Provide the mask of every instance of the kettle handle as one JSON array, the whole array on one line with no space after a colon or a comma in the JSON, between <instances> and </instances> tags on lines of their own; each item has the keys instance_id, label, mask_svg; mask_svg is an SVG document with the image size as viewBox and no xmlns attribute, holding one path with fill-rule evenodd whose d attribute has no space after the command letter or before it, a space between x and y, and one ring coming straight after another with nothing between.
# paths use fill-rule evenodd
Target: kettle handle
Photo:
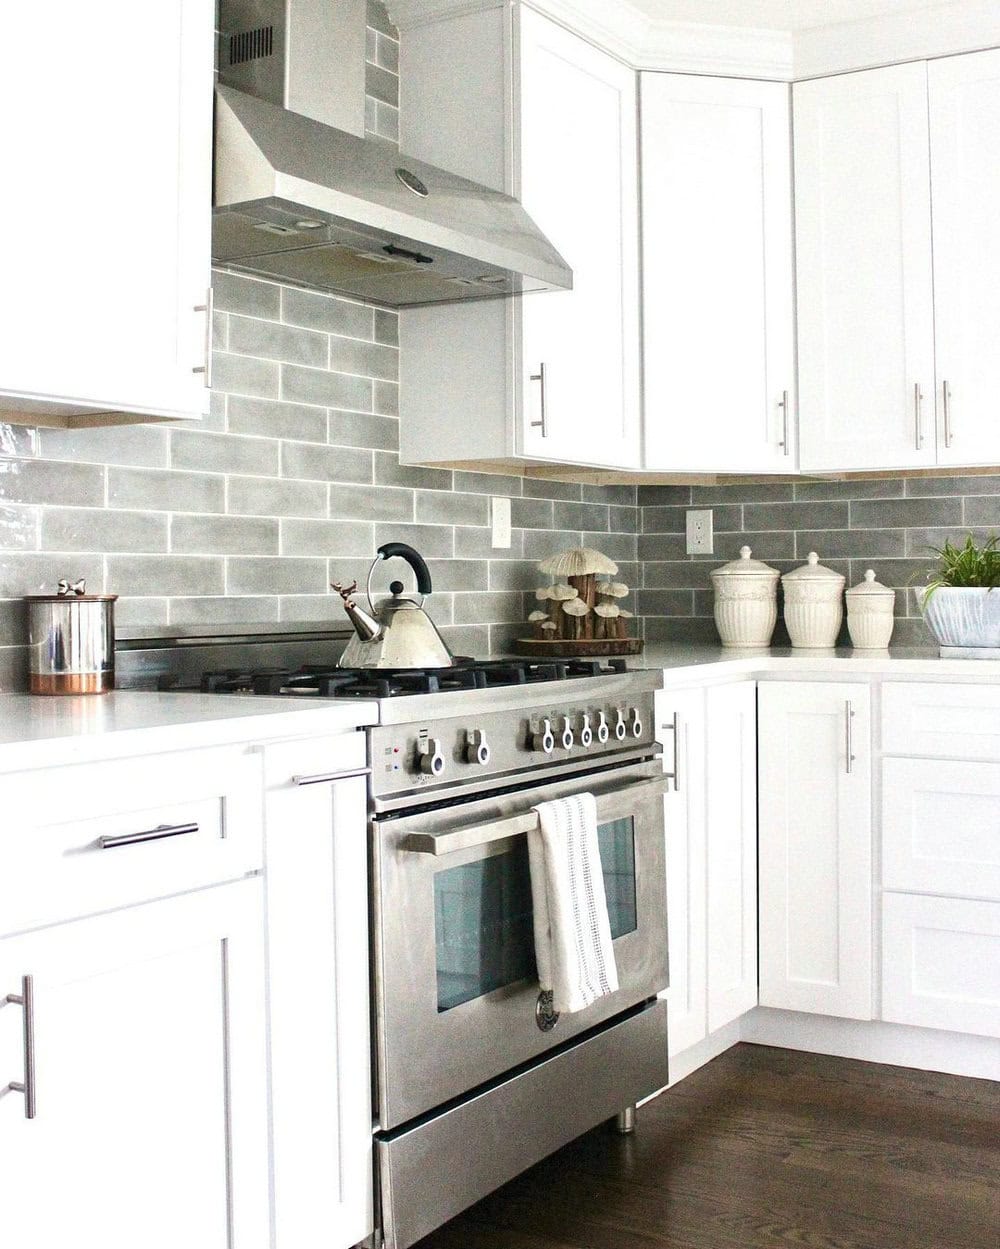
<instances>
[{"instance_id":1,"label":"kettle handle","mask_svg":"<svg viewBox=\"0 0 1000 1249\"><path fill-rule=\"evenodd\" d=\"M369 604L372 605L371 589L372 575L380 560L386 560L393 557L403 558L415 573L418 593L424 598L432 592L432 583L429 569L423 557L413 548L407 544L396 542L389 542L377 548L376 557L369 572L368 585L368 594Z\"/></svg>"}]
</instances>

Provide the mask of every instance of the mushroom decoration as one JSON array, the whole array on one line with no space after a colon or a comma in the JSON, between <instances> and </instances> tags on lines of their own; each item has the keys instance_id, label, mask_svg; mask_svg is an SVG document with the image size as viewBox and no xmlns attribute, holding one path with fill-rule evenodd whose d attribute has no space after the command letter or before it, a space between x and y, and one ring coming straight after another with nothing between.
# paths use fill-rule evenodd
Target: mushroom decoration
<instances>
[{"instance_id":1,"label":"mushroom decoration","mask_svg":"<svg viewBox=\"0 0 1000 1249\"><path fill-rule=\"evenodd\" d=\"M615 621L616 629L615 635L622 640L627 637L627 621L634 618L634 613L620 607L618 615Z\"/></svg>"},{"instance_id":2,"label":"mushroom decoration","mask_svg":"<svg viewBox=\"0 0 1000 1249\"><path fill-rule=\"evenodd\" d=\"M547 619L539 626L542 639L549 641L555 640L558 631L558 627L555 622Z\"/></svg>"},{"instance_id":3,"label":"mushroom decoration","mask_svg":"<svg viewBox=\"0 0 1000 1249\"><path fill-rule=\"evenodd\" d=\"M589 548L574 548L550 557L538 564L539 571L555 577L566 577L570 586L577 591L580 601L588 608L586 612L574 611L568 613L576 619L576 629L583 620L583 637L593 637L593 625L590 610L596 605L596 576L614 575L619 570L616 563L599 551ZM569 611L564 602L563 611Z\"/></svg>"},{"instance_id":4,"label":"mushroom decoration","mask_svg":"<svg viewBox=\"0 0 1000 1249\"><path fill-rule=\"evenodd\" d=\"M582 597L575 597L563 603L562 608L564 614L570 618L574 639L580 639L584 624L585 617L589 626L590 609Z\"/></svg>"},{"instance_id":5,"label":"mushroom decoration","mask_svg":"<svg viewBox=\"0 0 1000 1249\"><path fill-rule=\"evenodd\" d=\"M544 611L536 610L529 614L528 621L532 626L535 637L542 639L546 636L542 631L543 623L549 623L554 630L556 627L549 619L548 614Z\"/></svg>"},{"instance_id":6,"label":"mushroom decoration","mask_svg":"<svg viewBox=\"0 0 1000 1249\"><path fill-rule=\"evenodd\" d=\"M620 610L616 603L598 603L594 609L596 618L595 637L599 639L616 637L617 632L617 619L620 615Z\"/></svg>"}]
</instances>

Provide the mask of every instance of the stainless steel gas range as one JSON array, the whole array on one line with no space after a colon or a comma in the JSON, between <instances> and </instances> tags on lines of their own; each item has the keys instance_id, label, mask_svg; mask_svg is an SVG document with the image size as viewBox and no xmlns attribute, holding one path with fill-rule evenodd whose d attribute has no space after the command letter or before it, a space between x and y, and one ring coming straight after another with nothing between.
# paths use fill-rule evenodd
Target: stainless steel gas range
<instances>
[{"instance_id":1,"label":"stainless steel gas range","mask_svg":"<svg viewBox=\"0 0 1000 1249\"><path fill-rule=\"evenodd\" d=\"M659 672L627 671L622 663L493 661L428 672L343 671L323 662L294 670L270 662L263 670L225 669L203 674L200 689L273 695L375 698L380 723L368 731L371 945L376 1083L374 1117L381 1236L388 1249L405 1249L464 1208L557 1148L606 1119L629 1128L636 1102L667 1084L666 1006L656 996L667 984L666 904L662 794L666 783L654 735L653 692L662 683ZM534 803L583 791L596 795L601 853L620 988L580 1013L558 1017L539 992L535 964L526 832L535 824Z\"/></svg>"}]
</instances>

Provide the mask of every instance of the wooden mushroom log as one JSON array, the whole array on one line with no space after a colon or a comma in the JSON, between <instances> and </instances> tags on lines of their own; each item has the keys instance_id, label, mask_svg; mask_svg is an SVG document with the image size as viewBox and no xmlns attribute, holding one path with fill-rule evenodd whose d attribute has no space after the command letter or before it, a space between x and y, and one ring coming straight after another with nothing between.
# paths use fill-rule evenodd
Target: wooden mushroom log
<instances>
[{"instance_id":1,"label":"wooden mushroom log","mask_svg":"<svg viewBox=\"0 0 1000 1249\"><path fill-rule=\"evenodd\" d=\"M617 619L620 615L620 610L616 603L599 603L594 607L595 619L595 635L596 639L615 638L617 630Z\"/></svg>"},{"instance_id":2,"label":"wooden mushroom log","mask_svg":"<svg viewBox=\"0 0 1000 1249\"><path fill-rule=\"evenodd\" d=\"M634 614L626 609L620 608L617 616L614 622L615 626L615 636L620 639L625 639L628 635L627 630L628 626L627 622L634 618Z\"/></svg>"},{"instance_id":3,"label":"wooden mushroom log","mask_svg":"<svg viewBox=\"0 0 1000 1249\"><path fill-rule=\"evenodd\" d=\"M629 594L629 587L623 583L607 580L598 582L596 586L596 590L602 601L610 603L623 598Z\"/></svg>"},{"instance_id":4,"label":"wooden mushroom log","mask_svg":"<svg viewBox=\"0 0 1000 1249\"><path fill-rule=\"evenodd\" d=\"M602 553L592 548L575 548L549 557L538 565L539 571L555 577L566 577L570 586L574 588L587 609L587 613L571 613L583 621L583 636L589 638L593 636L593 617L591 610L596 604L596 581L598 576L614 575L618 570L617 564Z\"/></svg>"},{"instance_id":5,"label":"wooden mushroom log","mask_svg":"<svg viewBox=\"0 0 1000 1249\"><path fill-rule=\"evenodd\" d=\"M575 597L562 603L562 610L571 630L570 636L575 640L583 636L584 622L590 620L591 610L582 597ZM586 636L590 636L589 632Z\"/></svg>"},{"instance_id":6,"label":"wooden mushroom log","mask_svg":"<svg viewBox=\"0 0 1000 1249\"><path fill-rule=\"evenodd\" d=\"M545 634L542 630L543 623L547 623L551 624L547 612L540 610L532 611L527 619L532 628L532 633L535 638L540 639L544 638Z\"/></svg>"},{"instance_id":7,"label":"wooden mushroom log","mask_svg":"<svg viewBox=\"0 0 1000 1249\"><path fill-rule=\"evenodd\" d=\"M577 598L579 593L575 588L567 584L556 584L549 587L550 609L550 618L556 623L559 636L567 638L572 635L566 616L563 611L565 604Z\"/></svg>"}]
</instances>

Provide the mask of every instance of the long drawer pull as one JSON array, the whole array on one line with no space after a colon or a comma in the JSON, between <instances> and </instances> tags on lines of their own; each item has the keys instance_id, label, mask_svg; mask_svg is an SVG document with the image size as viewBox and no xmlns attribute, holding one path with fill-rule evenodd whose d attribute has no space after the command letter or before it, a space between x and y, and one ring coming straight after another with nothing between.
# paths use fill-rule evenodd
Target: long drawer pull
<instances>
[{"instance_id":1,"label":"long drawer pull","mask_svg":"<svg viewBox=\"0 0 1000 1249\"><path fill-rule=\"evenodd\" d=\"M300 787L328 783L334 783L359 777L364 777L371 774L371 768L364 767L360 768L349 769L336 772L305 775L297 775L292 777L292 783Z\"/></svg>"},{"instance_id":2,"label":"long drawer pull","mask_svg":"<svg viewBox=\"0 0 1000 1249\"><path fill-rule=\"evenodd\" d=\"M669 792L669 782L673 782L674 792L679 792L681 787L680 782L680 767L679 763L680 755L680 726L679 713L674 711L671 723L666 723L661 727L665 731L671 731L673 735L673 771L665 774L665 778L668 783L667 790Z\"/></svg>"},{"instance_id":3,"label":"long drawer pull","mask_svg":"<svg viewBox=\"0 0 1000 1249\"><path fill-rule=\"evenodd\" d=\"M184 835L193 834L199 832L199 824L194 822L175 825L162 825L150 830L114 836L103 836L98 840L99 847L103 850L111 849Z\"/></svg>"},{"instance_id":4,"label":"long drawer pull","mask_svg":"<svg viewBox=\"0 0 1000 1249\"><path fill-rule=\"evenodd\" d=\"M846 757L845 768L846 774L851 774L856 757L853 748L853 722L854 712L851 700L845 700L845 751Z\"/></svg>"},{"instance_id":5,"label":"long drawer pull","mask_svg":"<svg viewBox=\"0 0 1000 1249\"><path fill-rule=\"evenodd\" d=\"M24 1099L24 1114L26 1119L34 1119L36 1115L36 1080L35 1055L33 977L25 974L22 978L22 989L20 994L7 994L4 1001L9 1004L22 1006L23 1013L24 1081L11 1081L6 1087L11 1091L23 1093Z\"/></svg>"}]
</instances>

